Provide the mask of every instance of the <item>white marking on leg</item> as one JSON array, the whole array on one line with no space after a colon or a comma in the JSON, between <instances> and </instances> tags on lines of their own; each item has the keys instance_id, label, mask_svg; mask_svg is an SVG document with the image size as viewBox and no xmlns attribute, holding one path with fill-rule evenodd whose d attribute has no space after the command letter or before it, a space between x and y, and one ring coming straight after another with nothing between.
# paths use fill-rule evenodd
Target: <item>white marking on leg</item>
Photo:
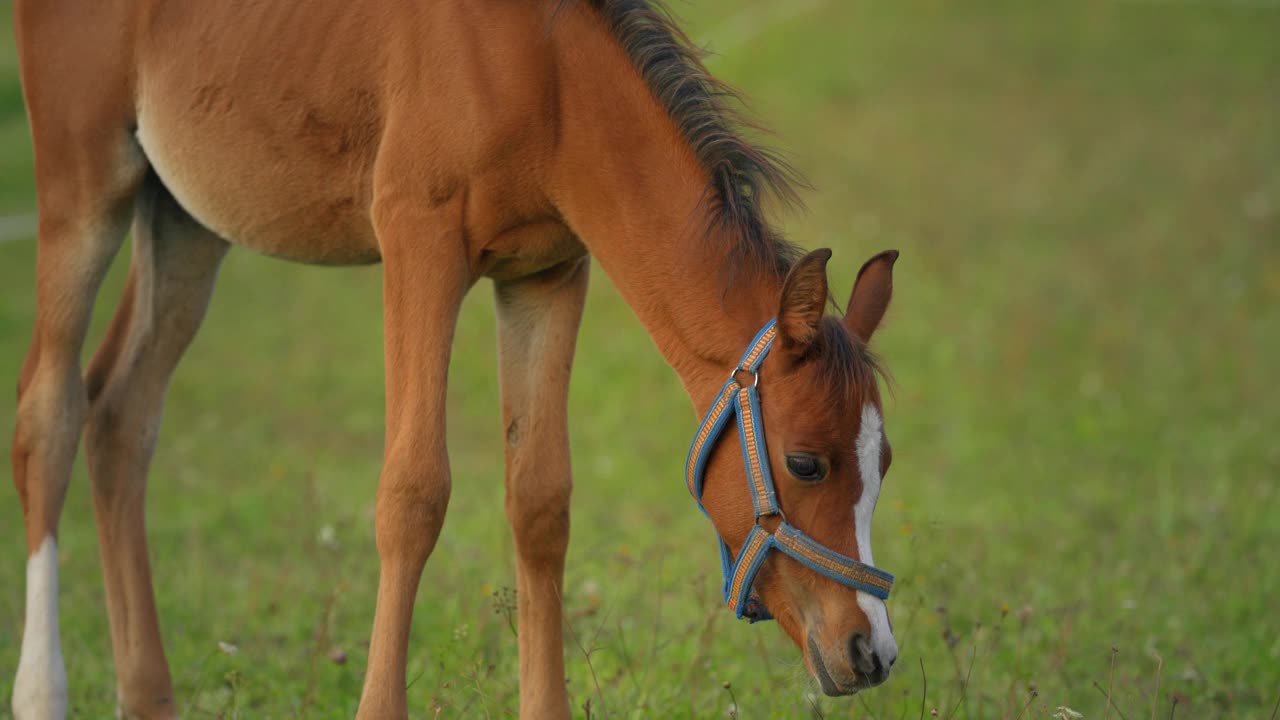
<instances>
[{"instance_id":1,"label":"white marking on leg","mask_svg":"<svg viewBox=\"0 0 1280 720\"><path fill-rule=\"evenodd\" d=\"M855 526L855 539L860 562L874 566L871 542L871 523L881 486L881 466L883 434L883 426L880 414L872 403L867 403L863 407L859 432L856 443L859 470L863 485L862 494L854 506ZM887 667L897 656L897 645L888 621L887 610L882 600L866 592L857 591L856 598L859 606L867 616L871 632L870 643L875 653Z\"/></svg>"},{"instance_id":2,"label":"white marking on leg","mask_svg":"<svg viewBox=\"0 0 1280 720\"><path fill-rule=\"evenodd\" d=\"M61 650L57 610L58 570L56 541L49 535L29 559L27 569L27 588L25 618L20 658L13 691L12 706L16 720L44 720L65 718L67 708L67 682Z\"/></svg>"}]
</instances>

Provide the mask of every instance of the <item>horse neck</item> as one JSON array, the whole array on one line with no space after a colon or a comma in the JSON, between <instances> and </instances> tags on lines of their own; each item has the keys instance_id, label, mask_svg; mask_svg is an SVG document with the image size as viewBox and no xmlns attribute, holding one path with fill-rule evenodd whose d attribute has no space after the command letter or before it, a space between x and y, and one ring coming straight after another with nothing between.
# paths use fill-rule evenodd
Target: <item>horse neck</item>
<instances>
[{"instance_id":1,"label":"horse neck","mask_svg":"<svg viewBox=\"0 0 1280 720\"><path fill-rule=\"evenodd\" d=\"M575 4L556 25L560 94L560 137L551 178L551 195L570 228L580 237L642 323L669 364L675 369L699 412L704 411L756 331L776 313L781 281L769 271L742 270L726 288L721 270L738 240L732 228L708 229L706 199L708 176L686 141L604 24L591 10Z\"/></svg>"}]
</instances>

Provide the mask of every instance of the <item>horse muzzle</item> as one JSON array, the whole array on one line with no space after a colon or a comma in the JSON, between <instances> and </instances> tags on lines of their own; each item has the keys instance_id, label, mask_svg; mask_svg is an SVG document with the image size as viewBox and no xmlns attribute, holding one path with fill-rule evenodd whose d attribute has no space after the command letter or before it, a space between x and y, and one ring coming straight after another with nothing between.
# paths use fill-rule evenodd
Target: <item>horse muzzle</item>
<instances>
[{"instance_id":1,"label":"horse muzzle","mask_svg":"<svg viewBox=\"0 0 1280 720\"><path fill-rule=\"evenodd\" d=\"M890 669L896 658L883 659L876 653L871 643L860 633L853 633L837 652L828 652L825 656L812 634L808 638L808 654L813 673L824 693L829 696L849 696L861 690L881 685L889 676Z\"/></svg>"}]
</instances>

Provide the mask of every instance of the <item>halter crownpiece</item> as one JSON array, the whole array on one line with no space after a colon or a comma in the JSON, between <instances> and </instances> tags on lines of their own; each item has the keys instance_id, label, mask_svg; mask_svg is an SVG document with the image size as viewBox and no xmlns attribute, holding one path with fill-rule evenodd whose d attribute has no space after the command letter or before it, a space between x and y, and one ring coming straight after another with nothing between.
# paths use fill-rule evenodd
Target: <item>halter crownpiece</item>
<instances>
[{"instance_id":1,"label":"halter crownpiece","mask_svg":"<svg viewBox=\"0 0 1280 720\"><path fill-rule=\"evenodd\" d=\"M731 560L731 551L722 537L719 542L724 579L723 596L738 618L745 617L751 622L773 619L753 587L755 578L769 551L777 550L815 571L852 589L865 592L883 600L888 596L893 580L891 574L831 550L788 523L778 502L770 470L758 395L759 368L768 354L776 337L776 321L770 320L755 337L703 420L692 442L686 464L686 476L689 490L702 511L710 517L701 501L706 467L714 447L731 419L736 416L739 437L756 521L736 558ZM771 533L761 525L761 520L770 517L781 519ZM736 378L740 372L753 376L751 385L744 385Z\"/></svg>"}]
</instances>

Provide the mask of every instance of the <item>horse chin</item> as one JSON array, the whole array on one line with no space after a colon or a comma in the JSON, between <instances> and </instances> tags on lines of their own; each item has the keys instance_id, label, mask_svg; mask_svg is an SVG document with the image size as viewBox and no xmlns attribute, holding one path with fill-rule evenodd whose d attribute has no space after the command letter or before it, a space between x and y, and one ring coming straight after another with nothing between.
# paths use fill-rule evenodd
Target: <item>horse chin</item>
<instances>
[{"instance_id":1,"label":"horse chin","mask_svg":"<svg viewBox=\"0 0 1280 720\"><path fill-rule=\"evenodd\" d=\"M830 697L852 696L869 685L861 678L855 676L853 682L839 683L832 677L812 636L810 636L807 643L808 655L814 676L824 694Z\"/></svg>"}]
</instances>

